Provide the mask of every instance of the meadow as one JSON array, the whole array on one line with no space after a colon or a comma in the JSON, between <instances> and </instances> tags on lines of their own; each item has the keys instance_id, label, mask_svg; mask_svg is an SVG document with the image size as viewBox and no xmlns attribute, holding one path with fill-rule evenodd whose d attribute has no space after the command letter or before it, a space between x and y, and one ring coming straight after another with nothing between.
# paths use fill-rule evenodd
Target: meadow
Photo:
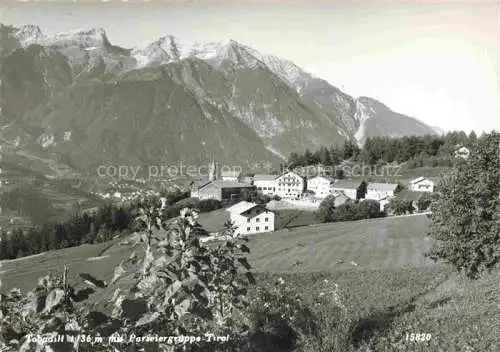
<instances>
[{"instance_id":1,"label":"meadow","mask_svg":"<svg viewBox=\"0 0 500 352\"><path fill-rule=\"evenodd\" d=\"M427 216L419 216L374 219L330 224L318 224L251 236L249 243L251 252L248 258L256 275L257 287L275 288L283 286L297 292L310 309L317 327L317 332L301 336L297 351L500 351L498 336L500 311L498 273L492 274L476 282L468 282L444 265L434 263L423 255L430 243L425 235L429 225ZM30 257L4 262L0 271L4 290L16 287L24 290L32 287L38 278L50 272L61 271L64 264L69 264L70 279L76 279L77 273L86 272L104 280L110 280L114 267L134 250L130 247L119 244L119 239L111 242L65 249ZM429 341L415 342L409 340L412 333L427 334ZM103 295L96 295L96 303Z\"/></svg>"}]
</instances>

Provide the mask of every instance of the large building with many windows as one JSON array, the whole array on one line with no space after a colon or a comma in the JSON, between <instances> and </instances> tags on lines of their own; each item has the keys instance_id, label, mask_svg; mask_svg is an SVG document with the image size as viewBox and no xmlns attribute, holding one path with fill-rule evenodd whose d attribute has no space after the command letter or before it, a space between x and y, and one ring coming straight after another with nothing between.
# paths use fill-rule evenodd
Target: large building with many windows
<instances>
[{"instance_id":1,"label":"large building with many windows","mask_svg":"<svg viewBox=\"0 0 500 352\"><path fill-rule=\"evenodd\" d=\"M276 177L275 183L276 191L275 193L281 198L296 199L300 198L306 189L306 183L304 178L296 173L292 171L287 171Z\"/></svg>"},{"instance_id":2,"label":"large building with many windows","mask_svg":"<svg viewBox=\"0 0 500 352\"><path fill-rule=\"evenodd\" d=\"M279 175L274 175L258 174L254 176L253 183L257 190L263 194L271 196L276 195L282 198L289 199L296 199L300 198L306 189L306 183L304 178L298 174L292 171L286 171Z\"/></svg>"}]
</instances>

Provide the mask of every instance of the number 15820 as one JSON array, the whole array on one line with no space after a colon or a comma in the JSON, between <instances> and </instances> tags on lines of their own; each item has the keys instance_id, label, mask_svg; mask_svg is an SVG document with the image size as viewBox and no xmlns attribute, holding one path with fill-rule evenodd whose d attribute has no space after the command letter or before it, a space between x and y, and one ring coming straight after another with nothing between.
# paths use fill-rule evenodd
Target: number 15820
<instances>
[{"instance_id":1,"label":"number 15820","mask_svg":"<svg viewBox=\"0 0 500 352\"><path fill-rule=\"evenodd\" d=\"M428 333L406 333L406 341L409 342L419 342L430 341L432 336Z\"/></svg>"}]
</instances>

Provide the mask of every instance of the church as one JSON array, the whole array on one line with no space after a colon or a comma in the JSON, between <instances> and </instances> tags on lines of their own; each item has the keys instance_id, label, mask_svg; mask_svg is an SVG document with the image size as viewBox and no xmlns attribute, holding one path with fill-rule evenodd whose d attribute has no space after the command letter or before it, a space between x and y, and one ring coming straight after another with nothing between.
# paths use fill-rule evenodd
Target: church
<instances>
[{"instance_id":1,"label":"church","mask_svg":"<svg viewBox=\"0 0 500 352\"><path fill-rule=\"evenodd\" d=\"M208 178L197 180L190 183L190 196L201 199L216 199L220 201L227 200L238 199L244 189L252 189L255 187L249 183L243 182L240 173L235 171L223 172L219 174L215 161L210 162Z\"/></svg>"}]
</instances>

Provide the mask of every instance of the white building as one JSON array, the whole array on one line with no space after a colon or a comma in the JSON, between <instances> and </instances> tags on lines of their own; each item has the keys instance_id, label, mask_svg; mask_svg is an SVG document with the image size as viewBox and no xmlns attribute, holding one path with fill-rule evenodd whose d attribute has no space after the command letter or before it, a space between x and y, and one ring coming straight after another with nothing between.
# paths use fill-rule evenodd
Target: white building
<instances>
[{"instance_id":1,"label":"white building","mask_svg":"<svg viewBox=\"0 0 500 352\"><path fill-rule=\"evenodd\" d=\"M298 199L302 195L305 190L305 179L296 173L292 171L287 171L275 178L275 193L282 198L294 199Z\"/></svg>"},{"instance_id":2,"label":"white building","mask_svg":"<svg viewBox=\"0 0 500 352\"><path fill-rule=\"evenodd\" d=\"M394 196L396 188L397 188L397 184L383 183L369 183L367 186L367 192L364 199L370 199L379 201L385 198L389 197L389 198Z\"/></svg>"},{"instance_id":3,"label":"white building","mask_svg":"<svg viewBox=\"0 0 500 352\"><path fill-rule=\"evenodd\" d=\"M307 190L314 192L315 197L320 198L324 198L332 194L333 190L333 186L335 182L334 178L327 176L317 176L307 180Z\"/></svg>"},{"instance_id":4,"label":"white building","mask_svg":"<svg viewBox=\"0 0 500 352\"><path fill-rule=\"evenodd\" d=\"M276 182L277 175L260 174L256 174L253 178L253 184L259 192L260 192L265 195L269 195L271 196L276 194L276 185L275 180Z\"/></svg>"},{"instance_id":5,"label":"white building","mask_svg":"<svg viewBox=\"0 0 500 352\"><path fill-rule=\"evenodd\" d=\"M427 192L433 192L434 190L434 182L429 179L425 177L422 176L410 181L410 191Z\"/></svg>"},{"instance_id":6,"label":"white building","mask_svg":"<svg viewBox=\"0 0 500 352\"><path fill-rule=\"evenodd\" d=\"M333 186L333 191L341 192L351 199L356 200L357 196L357 191L361 184L361 181L354 181L338 180Z\"/></svg>"},{"instance_id":7,"label":"white building","mask_svg":"<svg viewBox=\"0 0 500 352\"><path fill-rule=\"evenodd\" d=\"M236 234L252 234L264 232L270 232L275 230L275 215L271 210L266 209L265 205L261 205L254 203L243 201L234 205L227 209L229 213L231 222L233 223L236 228Z\"/></svg>"},{"instance_id":8,"label":"white building","mask_svg":"<svg viewBox=\"0 0 500 352\"><path fill-rule=\"evenodd\" d=\"M464 159L467 159L470 155L470 150L467 148L463 146L457 146L458 149L455 150L455 157L460 157Z\"/></svg>"}]
</instances>

